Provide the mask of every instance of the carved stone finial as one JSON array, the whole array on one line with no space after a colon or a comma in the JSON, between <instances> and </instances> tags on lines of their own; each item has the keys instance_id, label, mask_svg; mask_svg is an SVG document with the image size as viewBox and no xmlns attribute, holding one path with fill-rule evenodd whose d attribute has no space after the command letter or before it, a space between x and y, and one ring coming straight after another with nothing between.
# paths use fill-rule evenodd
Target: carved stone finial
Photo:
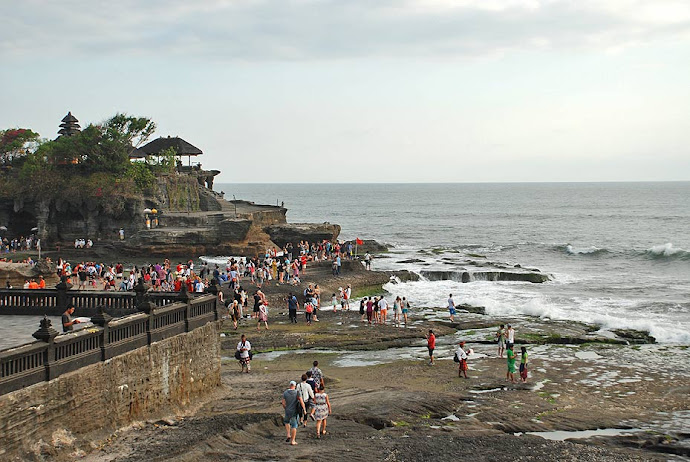
<instances>
[{"instance_id":1,"label":"carved stone finial","mask_svg":"<svg viewBox=\"0 0 690 462\"><path fill-rule=\"evenodd\" d=\"M59 334L52 326L52 322L44 314L44 318L40 322L40 328L35 332L31 335L35 338L46 342L50 342Z\"/></svg>"},{"instance_id":2,"label":"carved stone finial","mask_svg":"<svg viewBox=\"0 0 690 462\"><path fill-rule=\"evenodd\" d=\"M103 305L99 305L97 309L97 314L91 318L91 322L101 327L104 327L114 318L105 312L105 308Z\"/></svg>"}]
</instances>

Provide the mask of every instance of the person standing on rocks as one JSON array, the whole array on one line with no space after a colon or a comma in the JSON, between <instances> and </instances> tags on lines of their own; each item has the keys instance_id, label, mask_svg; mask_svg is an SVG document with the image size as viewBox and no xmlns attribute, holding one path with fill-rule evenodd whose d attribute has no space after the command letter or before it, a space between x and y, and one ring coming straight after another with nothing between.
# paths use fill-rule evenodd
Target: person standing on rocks
<instances>
[{"instance_id":1,"label":"person standing on rocks","mask_svg":"<svg viewBox=\"0 0 690 462\"><path fill-rule=\"evenodd\" d=\"M521 380L524 384L527 380L528 374L527 366L528 360L528 355L526 347L522 345L521 350L521 360L520 364L519 369Z\"/></svg>"},{"instance_id":2,"label":"person standing on rocks","mask_svg":"<svg viewBox=\"0 0 690 462\"><path fill-rule=\"evenodd\" d=\"M428 334L424 337L427 339L427 343L428 351L430 359L429 365L434 365L434 358L433 354L434 354L436 338L433 332L433 330L429 330Z\"/></svg>"},{"instance_id":3,"label":"person standing on rocks","mask_svg":"<svg viewBox=\"0 0 690 462\"><path fill-rule=\"evenodd\" d=\"M394 314L394 322L396 327L400 326L402 311L402 300L400 296L397 296L394 302L393 308Z\"/></svg>"},{"instance_id":4,"label":"person standing on rocks","mask_svg":"<svg viewBox=\"0 0 690 462\"><path fill-rule=\"evenodd\" d=\"M507 368L506 381L510 380L511 383L515 383L514 374L516 372L515 367L516 356L513 350L514 347L512 343L508 343L506 351L507 363Z\"/></svg>"},{"instance_id":5,"label":"person standing on rocks","mask_svg":"<svg viewBox=\"0 0 690 462\"><path fill-rule=\"evenodd\" d=\"M464 376L464 378L469 379L467 375L468 366L467 361L468 355L464 348L465 346L465 342L461 341L455 353L459 361L459 368L458 377Z\"/></svg>"},{"instance_id":6,"label":"person standing on rocks","mask_svg":"<svg viewBox=\"0 0 690 462\"><path fill-rule=\"evenodd\" d=\"M368 252L366 252L364 257L365 267L365 268L367 271L371 271L371 263L372 257L370 253Z\"/></svg>"},{"instance_id":7,"label":"person standing on rocks","mask_svg":"<svg viewBox=\"0 0 690 462\"><path fill-rule=\"evenodd\" d=\"M288 390L287 388L283 394L282 402L281 403L285 411L283 422L284 422L286 430L286 442L292 445L297 445L296 438L297 429L299 425L299 413L298 409L301 409L306 416L306 409L302 398L296 389L296 381L290 381Z\"/></svg>"},{"instance_id":8,"label":"person standing on rocks","mask_svg":"<svg viewBox=\"0 0 690 462\"><path fill-rule=\"evenodd\" d=\"M361 318L361 322L365 322L365 308L366 302L368 298L366 297L364 297L360 302L359 311Z\"/></svg>"},{"instance_id":9,"label":"person standing on rocks","mask_svg":"<svg viewBox=\"0 0 690 462\"><path fill-rule=\"evenodd\" d=\"M241 370L243 373L246 367L246 373L250 373L251 350L251 343L247 340L245 335L241 334L241 339L237 346L237 348Z\"/></svg>"},{"instance_id":10,"label":"person standing on rocks","mask_svg":"<svg viewBox=\"0 0 690 462\"><path fill-rule=\"evenodd\" d=\"M387 320L387 315L388 303L383 294L380 298L378 303L381 321L381 324L385 325Z\"/></svg>"},{"instance_id":11,"label":"person standing on rocks","mask_svg":"<svg viewBox=\"0 0 690 462\"><path fill-rule=\"evenodd\" d=\"M302 416L302 426L307 427L308 418L310 417L315 420L313 416L314 398L314 390L311 385L307 382L308 378L307 373L301 375L301 382L297 385L296 389L305 404L305 408L306 412Z\"/></svg>"},{"instance_id":12,"label":"person standing on rocks","mask_svg":"<svg viewBox=\"0 0 690 462\"><path fill-rule=\"evenodd\" d=\"M297 297L290 291L287 298L289 317L291 323L297 323L297 314L298 304Z\"/></svg>"},{"instance_id":13,"label":"person standing on rocks","mask_svg":"<svg viewBox=\"0 0 690 462\"><path fill-rule=\"evenodd\" d=\"M497 342L498 348L498 352L499 358L503 358L503 353L505 349L505 331L504 326L505 325L501 324L499 329L496 333Z\"/></svg>"},{"instance_id":14,"label":"person standing on rocks","mask_svg":"<svg viewBox=\"0 0 690 462\"><path fill-rule=\"evenodd\" d=\"M452 293L451 293L447 302L448 304L448 308L451 322L454 322L454 317L456 313L455 304L454 302Z\"/></svg>"},{"instance_id":15,"label":"person standing on rocks","mask_svg":"<svg viewBox=\"0 0 690 462\"><path fill-rule=\"evenodd\" d=\"M508 343L514 345L515 341L515 329L509 324L507 325L506 334L506 343Z\"/></svg>"},{"instance_id":16,"label":"person standing on rocks","mask_svg":"<svg viewBox=\"0 0 690 462\"><path fill-rule=\"evenodd\" d=\"M407 327L408 315L410 308L409 300L408 302L405 297L403 297L402 300L402 312L404 320L404 324L406 328Z\"/></svg>"},{"instance_id":17,"label":"person standing on rocks","mask_svg":"<svg viewBox=\"0 0 690 462\"><path fill-rule=\"evenodd\" d=\"M371 327L374 305L374 301L371 299L374 297L370 297L367 299L366 306L366 314L369 327L370 325Z\"/></svg>"}]
</instances>

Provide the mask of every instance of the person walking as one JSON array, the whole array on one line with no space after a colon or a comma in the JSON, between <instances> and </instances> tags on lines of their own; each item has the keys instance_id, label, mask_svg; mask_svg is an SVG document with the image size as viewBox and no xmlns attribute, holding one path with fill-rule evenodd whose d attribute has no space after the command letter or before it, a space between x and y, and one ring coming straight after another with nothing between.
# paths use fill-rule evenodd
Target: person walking
<instances>
[{"instance_id":1,"label":"person walking","mask_svg":"<svg viewBox=\"0 0 690 462\"><path fill-rule=\"evenodd\" d=\"M404 324L406 328L407 326L408 316L410 308L409 300L408 302L405 297L403 297L402 300L402 312L404 320Z\"/></svg>"},{"instance_id":2,"label":"person walking","mask_svg":"<svg viewBox=\"0 0 690 462\"><path fill-rule=\"evenodd\" d=\"M393 305L394 319L395 326L398 327L400 326L402 311L402 300L400 296L397 296L395 300Z\"/></svg>"},{"instance_id":3,"label":"person walking","mask_svg":"<svg viewBox=\"0 0 690 462\"><path fill-rule=\"evenodd\" d=\"M318 366L319 362L315 360L313 363L313 367L310 370L311 374L312 372L312 377L314 381L317 385L323 386L325 385L323 373L322 372Z\"/></svg>"},{"instance_id":4,"label":"person walking","mask_svg":"<svg viewBox=\"0 0 690 462\"><path fill-rule=\"evenodd\" d=\"M456 313L455 304L454 302L452 292L449 296L447 303L448 303L448 308L451 322L454 322L454 317Z\"/></svg>"},{"instance_id":5,"label":"person walking","mask_svg":"<svg viewBox=\"0 0 690 462\"><path fill-rule=\"evenodd\" d=\"M291 323L297 323L297 317L298 301L296 296L290 291L287 298L289 317Z\"/></svg>"},{"instance_id":6,"label":"person walking","mask_svg":"<svg viewBox=\"0 0 690 462\"><path fill-rule=\"evenodd\" d=\"M459 344L457 349L455 353L459 361L459 366L458 377L462 377L464 375L465 378L468 379L467 372L468 368L467 361L468 355L464 348L466 343L462 340Z\"/></svg>"},{"instance_id":7,"label":"person walking","mask_svg":"<svg viewBox=\"0 0 690 462\"><path fill-rule=\"evenodd\" d=\"M239 361L242 373L246 368L246 372L250 373L251 349L251 343L247 340L245 335L241 334L241 339L237 346L237 350L236 357Z\"/></svg>"},{"instance_id":8,"label":"person walking","mask_svg":"<svg viewBox=\"0 0 690 462\"><path fill-rule=\"evenodd\" d=\"M327 418L332 412L331 404L329 398L324 389L323 383L322 385L317 385L317 391L314 396L315 408L314 418L316 419L316 428L317 438L327 434L326 428L327 424Z\"/></svg>"},{"instance_id":9,"label":"person walking","mask_svg":"<svg viewBox=\"0 0 690 462\"><path fill-rule=\"evenodd\" d=\"M429 330L428 334L424 337L427 339L427 346L430 359L429 365L434 365L434 356L433 356L435 348L435 343L436 339L433 330Z\"/></svg>"},{"instance_id":10,"label":"person walking","mask_svg":"<svg viewBox=\"0 0 690 462\"><path fill-rule=\"evenodd\" d=\"M314 399L314 391L311 385L307 382L308 376L306 373L301 375L301 382L297 385L296 389L305 404L305 412L302 416L302 426L307 427L308 418L311 417L314 421L315 419L313 415Z\"/></svg>"},{"instance_id":11,"label":"person walking","mask_svg":"<svg viewBox=\"0 0 690 462\"><path fill-rule=\"evenodd\" d=\"M286 442L292 445L297 445L296 439L297 429L299 425L299 408L306 414L306 409L302 398L296 389L296 381L290 381L288 389L284 391L281 403L284 409L284 416L283 423L285 424L286 432Z\"/></svg>"},{"instance_id":12,"label":"person walking","mask_svg":"<svg viewBox=\"0 0 690 462\"><path fill-rule=\"evenodd\" d=\"M260 327L262 321L263 322L266 330L269 330L268 325L268 307L266 303L267 302L265 302L260 305L259 310L259 315L257 325L257 331L260 331Z\"/></svg>"}]
</instances>

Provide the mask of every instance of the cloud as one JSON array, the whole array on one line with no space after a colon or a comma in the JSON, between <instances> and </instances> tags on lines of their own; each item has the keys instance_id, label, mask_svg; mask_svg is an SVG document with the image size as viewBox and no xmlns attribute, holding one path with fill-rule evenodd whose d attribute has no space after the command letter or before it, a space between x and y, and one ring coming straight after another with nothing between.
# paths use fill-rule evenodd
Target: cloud
<instances>
[{"instance_id":1,"label":"cloud","mask_svg":"<svg viewBox=\"0 0 690 462\"><path fill-rule=\"evenodd\" d=\"M124 0L117 2L89 0L65 0L58 2L24 0L5 10L0 18L0 56L53 56L84 57L123 55L192 59L239 60L301 60L367 58L445 58L488 55L512 50L617 49L661 38L690 37L690 2L674 0L490 0L230 0L146 0Z\"/></svg>"}]
</instances>

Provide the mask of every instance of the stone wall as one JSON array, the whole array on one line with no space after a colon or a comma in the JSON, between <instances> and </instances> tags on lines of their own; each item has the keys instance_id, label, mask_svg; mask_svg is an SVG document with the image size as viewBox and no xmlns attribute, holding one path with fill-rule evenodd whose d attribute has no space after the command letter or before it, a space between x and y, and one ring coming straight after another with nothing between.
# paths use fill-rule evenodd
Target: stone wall
<instances>
[{"instance_id":1,"label":"stone wall","mask_svg":"<svg viewBox=\"0 0 690 462\"><path fill-rule=\"evenodd\" d=\"M97 431L111 431L135 421L170 414L186 407L194 400L207 394L220 385L220 356L219 323L211 322L190 332L176 336L61 376L53 380L0 396L0 460L35 458L37 454L56 455L59 446L69 439L71 448L77 447L85 435Z\"/></svg>"}]
</instances>

